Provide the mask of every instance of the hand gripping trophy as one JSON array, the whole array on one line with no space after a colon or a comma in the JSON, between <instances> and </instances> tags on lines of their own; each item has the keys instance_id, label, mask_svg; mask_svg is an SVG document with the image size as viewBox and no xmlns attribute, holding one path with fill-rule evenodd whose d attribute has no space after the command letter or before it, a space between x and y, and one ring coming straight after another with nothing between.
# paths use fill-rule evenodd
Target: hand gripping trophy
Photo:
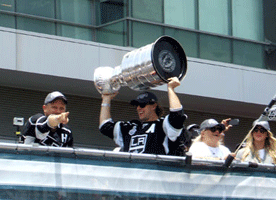
<instances>
[{"instance_id":1,"label":"hand gripping trophy","mask_svg":"<svg viewBox=\"0 0 276 200\"><path fill-rule=\"evenodd\" d=\"M168 79L172 77L178 77L179 81L183 79L187 70L187 60L186 55L181 45L174 39L168 36L162 36L153 43L132 51L124 55L121 65L113 68L111 67L99 67L94 70L94 84L99 93L104 94L109 94L117 92L122 86L127 86L132 89L140 91L149 89L153 87L159 86L169 82Z\"/></svg>"}]
</instances>

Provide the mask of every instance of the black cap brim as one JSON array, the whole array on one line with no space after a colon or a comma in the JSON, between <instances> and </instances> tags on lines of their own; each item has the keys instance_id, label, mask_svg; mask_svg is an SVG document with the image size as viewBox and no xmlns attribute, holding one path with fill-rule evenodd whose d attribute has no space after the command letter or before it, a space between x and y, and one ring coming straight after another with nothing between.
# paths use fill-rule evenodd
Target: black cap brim
<instances>
[{"instance_id":1,"label":"black cap brim","mask_svg":"<svg viewBox=\"0 0 276 200\"><path fill-rule=\"evenodd\" d=\"M131 100L130 104L134 106L136 106L140 104L146 103L150 103L147 101L138 100L134 99L136 100Z\"/></svg>"}]
</instances>

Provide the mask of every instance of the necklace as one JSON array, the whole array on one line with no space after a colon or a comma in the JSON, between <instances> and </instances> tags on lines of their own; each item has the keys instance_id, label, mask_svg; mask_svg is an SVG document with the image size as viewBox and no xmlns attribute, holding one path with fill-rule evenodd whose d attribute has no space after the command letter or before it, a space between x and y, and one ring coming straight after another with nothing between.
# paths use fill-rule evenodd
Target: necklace
<instances>
[{"instance_id":1,"label":"necklace","mask_svg":"<svg viewBox=\"0 0 276 200\"><path fill-rule=\"evenodd\" d=\"M212 147L208 146L210 151L211 151L212 155L214 156L218 154L218 150L220 150L216 147Z\"/></svg>"}]
</instances>

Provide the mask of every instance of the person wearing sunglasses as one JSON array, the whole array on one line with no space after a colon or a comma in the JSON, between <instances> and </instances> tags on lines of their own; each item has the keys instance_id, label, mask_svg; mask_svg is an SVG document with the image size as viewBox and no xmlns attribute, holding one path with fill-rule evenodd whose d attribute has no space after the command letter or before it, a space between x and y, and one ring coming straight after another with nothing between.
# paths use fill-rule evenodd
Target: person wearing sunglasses
<instances>
[{"instance_id":1,"label":"person wearing sunglasses","mask_svg":"<svg viewBox=\"0 0 276 200\"><path fill-rule=\"evenodd\" d=\"M220 160L224 159L231 153L229 149L223 145L220 144L221 136L226 129L225 125L221 123L219 123L214 119L205 119L200 125L200 135L196 137L191 146L189 149L189 152L192 153L192 157L194 158L207 159L211 159Z\"/></svg>"},{"instance_id":2,"label":"person wearing sunglasses","mask_svg":"<svg viewBox=\"0 0 276 200\"><path fill-rule=\"evenodd\" d=\"M236 159L241 161L268 164L276 163L276 138L273 137L273 133L270 131L270 127L268 122L266 121L255 121L252 128L249 132L247 137L248 137L244 148L238 150L236 157Z\"/></svg>"},{"instance_id":3,"label":"person wearing sunglasses","mask_svg":"<svg viewBox=\"0 0 276 200\"><path fill-rule=\"evenodd\" d=\"M100 116L100 124L99 128L101 133L114 140L117 145L121 147L121 151L133 153L140 153L159 154L166 155L170 154L172 148L175 148L174 142L176 142L177 138L180 134L183 128L183 124L187 116L184 113L183 108L178 97L175 92L174 89L180 85L180 80L176 77L168 79L167 85L170 113L163 118L163 110L160 106L156 95L147 91L138 95L136 99L133 100L129 103L136 108L139 120L125 121L120 121L114 122L111 117L110 108L111 100L118 94L102 94L102 100Z\"/></svg>"}]
</instances>

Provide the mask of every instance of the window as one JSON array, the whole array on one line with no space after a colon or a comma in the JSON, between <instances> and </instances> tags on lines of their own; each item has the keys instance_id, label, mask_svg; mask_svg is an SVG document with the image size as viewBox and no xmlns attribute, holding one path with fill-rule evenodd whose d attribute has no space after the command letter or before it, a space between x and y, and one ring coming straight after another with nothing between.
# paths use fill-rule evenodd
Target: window
<instances>
[{"instance_id":1,"label":"window","mask_svg":"<svg viewBox=\"0 0 276 200\"><path fill-rule=\"evenodd\" d=\"M233 32L233 36L258 41L264 41L264 36L263 15L263 11L262 0L232 0L232 4L233 28L232 26Z\"/></svg>"},{"instance_id":2,"label":"window","mask_svg":"<svg viewBox=\"0 0 276 200\"><path fill-rule=\"evenodd\" d=\"M196 29L196 19L197 21L196 12L196 5L194 0L164 0L164 11L165 9L164 18L164 23L167 24L183 27L192 29Z\"/></svg>"},{"instance_id":3,"label":"window","mask_svg":"<svg viewBox=\"0 0 276 200\"><path fill-rule=\"evenodd\" d=\"M54 0L17 0L16 3L16 12L22 13L39 16L51 18L55 18L55 7Z\"/></svg>"},{"instance_id":4,"label":"window","mask_svg":"<svg viewBox=\"0 0 276 200\"><path fill-rule=\"evenodd\" d=\"M162 0L132 0L132 17L140 19L146 20L163 23L163 11Z\"/></svg>"},{"instance_id":5,"label":"window","mask_svg":"<svg viewBox=\"0 0 276 200\"><path fill-rule=\"evenodd\" d=\"M144 45L150 44L156 41L157 39L158 38L163 35L163 28L159 26L157 26L141 23L134 22L132 23L133 39L133 46L138 48L139 47L146 46Z\"/></svg>"},{"instance_id":6,"label":"window","mask_svg":"<svg viewBox=\"0 0 276 200\"><path fill-rule=\"evenodd\" d=\"M214 33L226 35L229 35L230 31L229 21L228 16L228 1L226 0L214 0L202 1L200 0L199 3L198 7L199 11L199 30Z\"/></svg>"},{"instance_id":7,"label":"window","mask_svg":"<svg viewBox=\"0 0 276 200\"><path fill-rule=\"evenodd\" d=\"M99 7L100 12L99 19L99 24L103 24L116 20L120 19L124 17L124 0L102 0L100 3L100 9Z\"/></svg>"},{"instance_id":8,"label":"window","mask_svg":"<svg viewBox=\"0 0 276 200\"><path fill-rule=\"evenodd\" d=\"M70 22L87 25L91 25L92 23L92 14L91 1L89 0L57 0L57 19L59 19L65 21Z\"/></svg>"}]
</instances>

